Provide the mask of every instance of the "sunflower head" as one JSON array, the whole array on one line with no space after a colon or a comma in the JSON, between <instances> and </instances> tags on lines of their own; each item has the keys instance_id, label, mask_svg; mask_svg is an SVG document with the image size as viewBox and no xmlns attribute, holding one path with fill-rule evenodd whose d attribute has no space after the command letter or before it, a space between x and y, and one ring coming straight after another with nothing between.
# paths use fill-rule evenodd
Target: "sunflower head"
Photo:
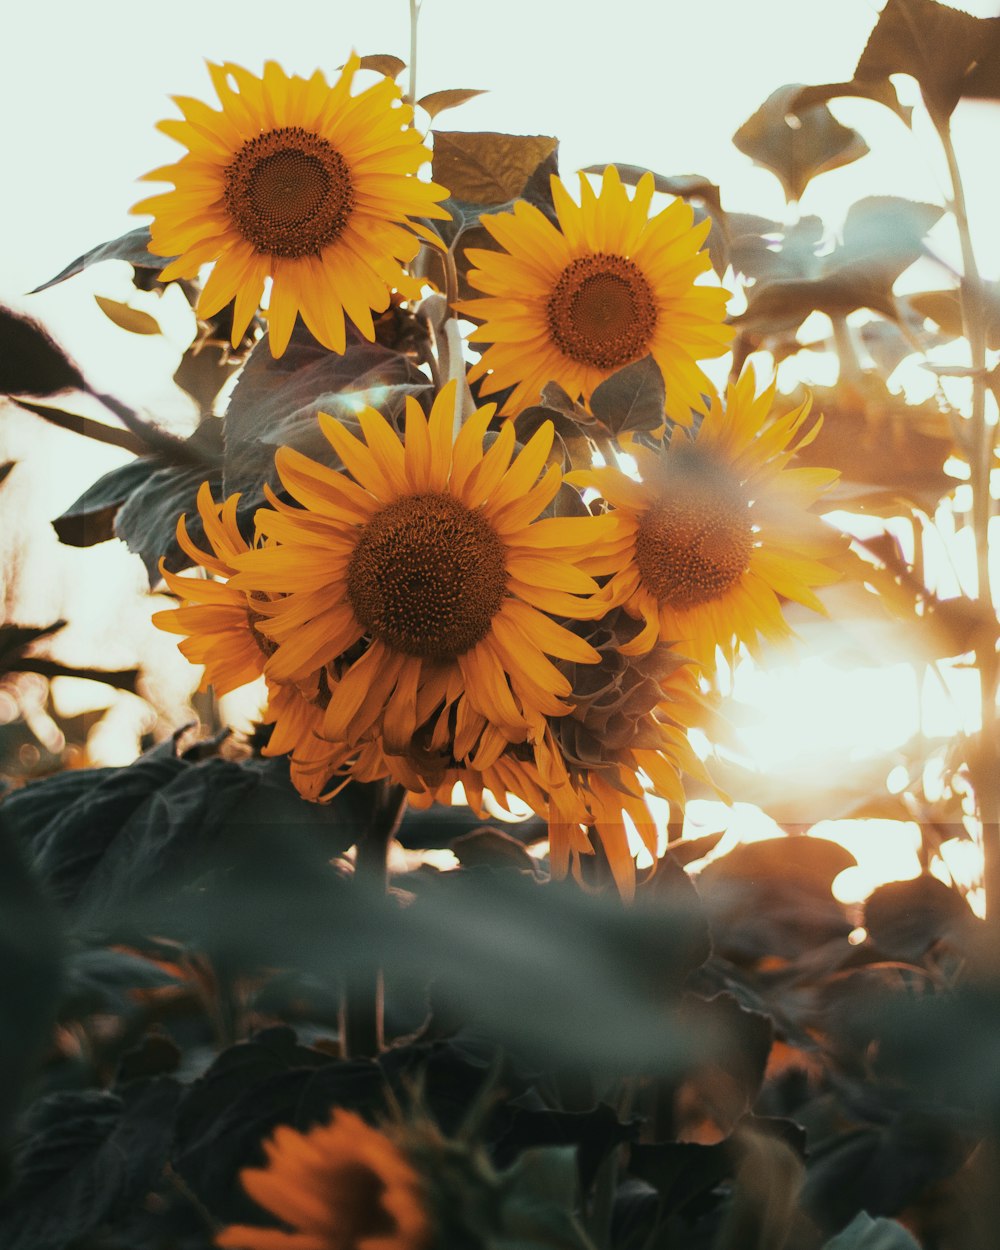
<instances>
[{"instance_id":1,"label":"sunflower head","mask_svg":"<svg viewBox=\"0 0 1000 1250\"><path fill-rule=\"evenodd\" d=\"M727 292L696 280L710 268L708 256L701 249L709 223L694 224L692 209L679 199L650 218L653 177L645 174L630 199L614 166L607 168L597 193L581 174L581 204L572 200L561 181L553 175L552 185L558 228L534 206L519 200L512 213L484 216L481 221L503 251L469 250L467 254L474 266L468 281L486 297L466 302L463 310L483 323L469 338L491 344L469 375L483 378L484 394L515 386L508 404L515 412L536 401L546 383L556 382L574 397L588 398L601 382L621 368L646 356L654 357L666 384L667 416L689 425L692 409L703 409L702 394L711 388L697 361L723 354L733 334L724 323Z\"/></svg>"},{"instance_id":2,"label":"sunflower head","mask_svg":"<svg viewBox=\"0 0 1000 1250\"><path fill-rule=\"evenodd\" d=\"M169 589L180 598L180 607L155 613L151 619L158 628L184 636L177 647L191 663L205 665L200 689L206 689L211 685L220 696L260 677L274 645L257 628L264 605L260 598L229 586L226 580L236 572L234 561L250 549L237 523L238 494L231 495L223 504L215 504L207 481L200 487L197 498L198 513L211 550L202 550L191 540L183 514L177 522L177 542L186 555L213 577L180 576L169 571L161 560L160 571Z\"/></svg>"},{"instance_id":3,"label":"sunflower head","mask_svg":"<svg viewBox=\"0 0 1000 1250\"><path fill-rule=\"evenodd\" d=\"M329 1123L302 1133L282 1125L264 1145L265 1167L244 1169L240 1178L247 1193L260 1206L283 1222L291 1231L245 1225L230 1225L216 1237L216 1245L237 1250L322 1250L422 1250L430 1244L431 1230L423 1184L410 1160L390 1134L371 1127L353 1112L336 1108Z\"/></svg>"},{"instance_id":4,"label":"sunflower head","mask_svg":"<svg viewBox=\"0 0 1000 1250\"><path fill-rule=\"evenodd\" d=\"M353 55L332 87L318 71L307 79L287 74L271 61L258 78L236 64L208 65L221 108L185 97L175 97L184 119L160 122L160 129L189 149L179 161L146 174L147 179L174 183L174 189L139 202L132 211L153 214L150 251L175 258L163 269L163 279L195 277L202 264L214 262L214 269L199 298L197 313L207 320L233 300L232 343L237 346L257 308L267 279L272 280L268 314L271 350L277 357L285 350L298 312L319 341L337 353L345 351L345 313L368 340L375 339L371 311L386 309L393 287L411 296L420 290L400 266L415 256L423 228L410 218L448 216L438 205L446 190L413 176L430 155L411 126L412 108L402 103L399 88L387 77L355 96L350 92L360 61Z\"/></svg>"},{"instance_id":5,"label":"sunflower head","mask_svg":"<svg viewBox=\"0 0 1000 1250\"><path fill-rule=\"evenodd\" d=\"M595 485L634 536L626 564L600 592L609 607L621 605L645 626L622 650L637 655L665 638L708 670L714 666L717 647L730 660L741 643L754 652L761 639L778 641L792 634L781 610L781 598L824 611L813 589L837 580L835 563L844 541L815 514L815 507L838 474L833 470L796 467L791 463L796 452L815 438L820 422L808 427L809 402L778 418L771 417L774 385L757 394L755 374L749 366L721 399L717 396L694 435L680 430L658 451L634 447L639 481L610 466L569 475L577 485Z\"/></svg>"}]
</instances>

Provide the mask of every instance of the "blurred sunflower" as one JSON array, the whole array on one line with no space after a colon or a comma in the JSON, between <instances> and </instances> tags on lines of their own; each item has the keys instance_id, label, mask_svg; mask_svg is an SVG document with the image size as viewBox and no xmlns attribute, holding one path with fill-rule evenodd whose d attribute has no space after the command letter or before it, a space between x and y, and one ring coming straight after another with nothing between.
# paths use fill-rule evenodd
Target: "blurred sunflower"
<instances>
[{"instance_id":1,"label":"blurred sunflower","mask_svg":"<svg viewBox=\"0 0 1000 1250\"><path fill-rule=\"evenodd\" d=\"M161 560L160 571L169 589L180 598L180 607L155 613L151 622L167 632L185 635L177 647L191 663L205 665L200 690L212 687L220 696L261 677L272 644L254 628L257 618L252 597L220 580L198 576L180 576L169 571ZM227 579L235 573L234 559L250 549L236 522L239 494L234 494L221 505L214 502L209 484L204 482L197 493L197 507L211 551L202 550L189 537L184 514L179 518L176 531L179 546L193 561L218 578Z\"/></svg>"},{"instance_id":2,"label":"blurred sunflower","mask_svg":"<svg viewBox=\"0 0 1000 1250\"><path fill-rule=\"evenodd\" d=\"M838 476L836 469L787 467L795 454L817 436L822 418L803 433L810 406L809 400L782 417L770 419L774 384L757 397L754 371L749 366L727 390L725 406L717 397L693 437L677 430L667 447L658 452L633 446L641 482L612 467L578 471L569 476L578 485L594 485L634 533L629 561L600 592L610 607L620 605L646 625L622 650L626 654L643 653L662 637L707 669L713 667L717 646L731 660L739 643L756 653L759 639L780 640L793 633L782 615L779 595L822 613L824 608L812 589L834 582L839 575L827 560L842 551L842 540L809 510Z\"/></svg>"},{"instance_id":3,"label":"blurred sunflower","mask_svg":"<svg viewBox=\"0 0 1000 1250\"><path fill-rule=\"evenodd\" d=\"M559 229L534 206L518 200L513 212L483 216L481 223L505 251L469 249L466 254L475 266L467 279L487 297L465 302L461 309L484 323L470 334L470 340L491 344L470 371L470 379L482 377L484 395L515 385L508 406L515 412L536 401L547 382L556 381L574 397L589 397L598 384L620 368L647 355L654 356L666 383L667 416L687 426L691 409L703 409L702 393L712 388L696 361L721 355L731 342L732 330L723 324L728 293L716 286L696 284L695 279L711 267L707 254L699 250L710 226L707 221L694 227L692 209L679 198L649 219L653 175L644 174L630 200L614 166L607 168L598 195L581 173L581 205L575 203L557 176L551 181Z\"/></svg>"},{"instance_id":4,"label":"blurred sunflower","mask_svg":"<svg viewBox=\"0 0 1000 1250\"><path fill-rule=\"evenodd\" d=\"M174 183L174 189L141 201L131 211L152 214L150 252L175 258L162 271L163 279L193 278L204 263L216 264L198 300L197 315L208 319L235 298L231 341L238 344L258 307L267 277L273 280L267 312L271 352L283 354L299 311L316 339L338 354L345 349L345 312L366 338L375 340L371 312L386 309L393 287L413 296L420 289L400 267L415 256L423 228L409 217L449 217L438 204L448 191L413 176L430 155L411 126L412 107L400 103L400 89L387 77L355 96L349 93L360 59L352 55L332 88L318 70L310 79L287 75L275 62L268 62L260 79L234 63L208 64L222 110L188 97L174 97L185 117L159 122L159 128L189 149L179 161L147 173L144 179Z\"/></svg>"},{"instance_id":5,"label":"blurred sunflower","mask_svg":"<svg viewBox=\"0 0 1000 1250\"><path fill-rule=\"evenodd\" d=\"M482 444L494 405L476 411L453 439L454 383L437 396L428 419L412 396L407 403L404 438L371 407L358 413L364 442L333 418L321 413L320 427L348 472L335 471L289 448L279 449L275 463L286 491L303 506L292 507L272 497L272 508L257 511L257 527L268 543L241 554L230 587L276 597L257 626L275 647L264 669L271 682L296 682L326 668L330 695L323 722L324 737L354 747L378 735L387 754L406 754L416 732L436 715L455 758L475 755L478 768L497 760L507 742L523 741L540 730L543 717L568 713L569 681L547 657L594 663L598 656L590 645L548 616L585 617L598 584L584 570L610 572L619 566L620 526L616 516L536 519L552 502L563 481L560 469L546 465L554 434L547 422L516 457L513 425L507 422L486 452Z\"/></svg>"},{"instance_id":6,"label":"blurred sunflower","mask_svg":"<svg viewBox=\"0 0 1000 1250\"><path fill-rule=\"evenodd\" d=\"M239 1175L245 1190L254 1201L296 1231L233 1224L217 1234L216 1245L234 1250L422 1250L430 1244L431 1228L419 1177L402 1150L387 1134L367 1125L356 1113L337 1108L329 1123L302 1133L283 1125L263 1144L267 1160L265 1167L243 1169Z\"/></svg>"}]
</instances>

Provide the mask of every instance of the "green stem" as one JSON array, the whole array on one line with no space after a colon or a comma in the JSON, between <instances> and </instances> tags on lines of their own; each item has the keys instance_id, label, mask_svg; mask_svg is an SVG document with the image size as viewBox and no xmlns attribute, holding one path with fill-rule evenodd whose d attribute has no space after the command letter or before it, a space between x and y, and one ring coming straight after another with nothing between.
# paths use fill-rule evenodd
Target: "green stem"
<instances>
[{"instance_id":1,"label":"green stem","mask_svg":"<svg viewBox=\"0 0 1000 1250\"><path fill-rule=\"evenodd\" d=\"M992 430L986 419L986 330L984 290L974 251L962 178L947 118L933 118L947 162L952 189L952 207L960 239L963 267L961 298L964 332L969 343L972 380L970 471L973 529L977 564L978 600L991 615L993 608L989 571L989 525L991 512L990 479L994 451ZM997 665L993 642L977 651L980 686L981 720L980 750L972 772L982 831L987 919L1000 942L1000 786L997 775Z\"/></svg>"},{"instance_id":2,"label":"green stem","mask_svg":"<svg viewBox=\"0 0 1000 1250\"><path fill-rule=\"evenodd\" d=\"M362 958L355 970L346 978L341 1009L341 1043L344 1057L376 1057L383 1048L383 975L375 962L368 966ZM358 888L369 894L384 894L388 884L388 850L401 822L406 804L406 789L386 781L376 783L378 792L370 826L356 846L355 878Z\"/></svg>"}]
</instances>

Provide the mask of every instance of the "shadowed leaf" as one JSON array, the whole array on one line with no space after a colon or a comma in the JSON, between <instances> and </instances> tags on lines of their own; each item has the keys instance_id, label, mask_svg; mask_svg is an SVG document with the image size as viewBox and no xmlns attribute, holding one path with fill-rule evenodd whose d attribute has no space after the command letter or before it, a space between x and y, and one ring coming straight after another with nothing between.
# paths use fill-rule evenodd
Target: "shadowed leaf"
<instances>
[{"instance_id":1,"label":"shadowed leaf","mask_svg":"<svg viewBox=\"0 0 1000 1250\"><path fill-rule=\"evenodd\" d=\"M6 1250L61 1250L86 1238L106 1221L122 1218L159 1179L171 1141L175 1108L181 1091L178 1084L165 1076L124 1088L121 1097L95 1090L54 1094L37 1102L28 1117L16 1165L18 1184L0 1207L0 1242Z\"/></svg>"},{"instance_id":2,"label":"shadowed leaf","mask_svg":"<svg viewBox=\"0 0 1000 1250\"><path fill-rule=\"evenodd\" d=\"M149 252L150 231L148 226L140 226L114 239L99 245L80 256L54 277L36 288L30 294L36 294L78 274L91 265L106 260L123 260L134 266L159 272L174 258L155 255Z\"/></svg>"},{"instance_id":3,"label":"shadowed leaf","mask_svg":"<svg viewBox=\"0 0 1000 1250\"><path fill-rule=\"evenodd\" d=\"M518 197L537 168L557 150L558 140L550 136L530 136L488 132L454 132L434 131L433 176L435 181L449 188L452 196L460 200L487 205L499 205Z\"/></svg>"},{"instance_id":4,"label":"shadowed leaf","mask_svg":"<svg viewBox=\"0 0 1000 1250\"><path fill-rule=\"evenodd\" d=\"M653 430L664 423L665 388L662 374L653 356L647 356L617 371L598 385L591 398L591 408L595 416L616 436L626 433Z\"/></svg>"},{"instance_id":5,"label":"shadowed leaf","mask_svg":"<svg viewBox=\"0 0 1000 1250\"><path fill-rule=\"evenodd\" d=\"M865 1212L860 1212L845 1230L824 1245L823 1250L919 1250L918 1244L907 1230L895 1221L883 1218L873 1219Z\"/></svg>"},{"instance_id":6,"label":"shadowed leaf","mask_svg":"<svg viewBox=\"0 0 1000 1250\"><path fill-rule=\"evenodd\" d=\"M0 822L0 1000L4 1004L0 1017L0 1115L0 1151L5 1147L7 1135L28 1081L41 1057L53 1024L61 971L63 940L58 918L25 867L8 823ZM0 1154L0 1193L3 1189L5 1165Z\"/></svg>"},{"instance_id":7,"label":"shadowed leaf","mask_svg":"<svg viewBox=\"0 0 1000 1250\"><path fill-rule=\"evenodd\" d=\"M0 394L15 395L47 396L68 389L87 389L82 374L42 327L32 319L0 306Z\"/></svg>"},{"instance_id":8,"label":"shadowed leaf","mask_svg":"<svg viewBox=\"0 0 1000 1250\"><path fill-rule=\"evenodd\" d=\"M895 88L889 80L854 81L805 86L789 101L794 113L814 105L827 103L832 99L850 97L868 99L882 104L895 113L907 126L911 125L913 107L902 105Z\"/></svg>"},{"instance_id":9,"label":"shadowed leaf","mask_svg":"<svg viewBox=\"0 0 1000 1250\"><path fill-rule=\"evenodd\" d=\"M907 73L917 80L929 111L941 123L946 122L962 97L971 94L980 98L1000 99L1000 17L980 18L932 0L887 0L854 72L855 82L883 82L896 73Z\"/></svg>"},{"instance_id":10,"label":"shadowed leaf","mask_svg":"<svg viewBox=\"0 0 1000 1250\"><path fill-rule=\"evenodd\" d=\"M790 202L799 200L811 180L819 174L848 164L867 154L870 149L858 132L842 125L824 104L813 105L797 114L791 104L802 89L802 84L791 84L774 91L758 110L733 136L733 142L738 149L778 177Z\"/></svg>"}]
</instances>

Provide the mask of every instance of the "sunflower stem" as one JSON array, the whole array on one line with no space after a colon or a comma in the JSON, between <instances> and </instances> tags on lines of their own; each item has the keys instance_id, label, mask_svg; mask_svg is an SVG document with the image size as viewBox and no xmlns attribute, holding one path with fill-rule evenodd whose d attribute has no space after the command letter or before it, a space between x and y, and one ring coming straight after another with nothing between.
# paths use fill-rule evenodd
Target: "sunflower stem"
<instances>
[{"instance_id":1,"label":"sunflower stem","mask_svg":"<svg viewBox=\"0 0 1000 1250\"><path fill-rule=\"evenodd\" d=\"M421 5L421 0L409 0L410 36L410 44L408 86L406 101L412 105L416 102L417 64L418 46L418 24Z\"/></svg>"},{"instance_id":2,"label":"sunflower stem","mask_svg":"<svg viewBox=\"0 0 1000 1250\"><path fill-rule=\"evenodd\" d=\"M990 482L994 448L992 429L986 418L986 340L985 293L974 250L963 183L948 120L931 113L946 159L952 188L951 207L959 233L963 270L960 291L964 333L969 344L972 387L970 422L970 483L972 491L972 518L977 567L977 599L990 617L993 613L989 563L989 528L992 508ZM996 695L998 677L995 646L992 640L976 650L980 683L981 733L975 760L969 760L980 821L984 862L983 875L987 920L995 948L1000 946L1000 785L998 779Z\"/></svg>"},{"instance_id":3,"label":"sunflower stem","mask_svg":"<svg viewBox=\"0 0 1000 1250\"><path fill-rule=\"evenodd\" d=\"M376 1057L383 1048L383 1020L384 990L382 970L373 962L370 966L361 958L356 969L346 978L341 1006L341 1044L344 1057ZM407 793L404 787L383 781L376 783L376 799L370 826L357 843L355 863L355 883L368 896L385 893L388 885L388 850L401 822L406 807Z\"/></svg>"}]
</instances>

